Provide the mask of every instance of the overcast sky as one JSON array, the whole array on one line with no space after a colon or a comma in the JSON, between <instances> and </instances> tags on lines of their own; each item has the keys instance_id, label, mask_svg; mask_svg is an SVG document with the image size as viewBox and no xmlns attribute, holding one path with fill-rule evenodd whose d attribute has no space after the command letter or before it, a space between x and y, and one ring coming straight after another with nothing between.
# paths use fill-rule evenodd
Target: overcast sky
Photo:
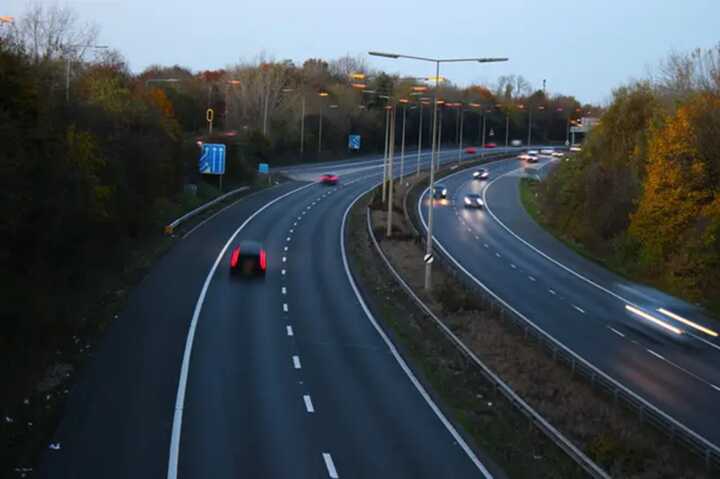
<instances>
[{"instance_id":1,"label":"overcast sky","mask_svg":"<svg viewBox=\"0 0 720 479\"><path fill-rule=\"evenodd\" d=\"M370 49L424 56L455 57L479 56L510 57L508 63L448 65L441 73L462 86L472 82L493 82L500 74L523 74L538 89L546 78L549 93L575 94L581 101L606 102L613 88L633 78L641 78L670 52L715 46L720 40L720 0L578 0L573 2L557 0L451 0L428 2L404 0L324 1L276 0L254 1L234 0L91 0L67 2L86 20L94 21L101 27L100 42L119 49L136 72L151 64L180 64L196 70L220 68L242 59L252 61L261 51L276 59L291 59L298 64L310 57L332 59L346 54L365 55ZM370 65L392 72L418 76L432 74L431 65L412 61L369 58ZM2 0L0 15L21 15L28 2L24 0Z\"/></svg>"}]
</instances>

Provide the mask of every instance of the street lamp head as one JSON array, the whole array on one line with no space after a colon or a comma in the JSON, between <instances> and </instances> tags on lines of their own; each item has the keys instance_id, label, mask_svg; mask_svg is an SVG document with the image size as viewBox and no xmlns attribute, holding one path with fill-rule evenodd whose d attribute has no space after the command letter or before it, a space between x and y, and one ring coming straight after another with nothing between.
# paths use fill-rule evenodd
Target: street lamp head
<instances>
[{"instance_id":1,"label":"street lamp head","mask_svg":"<svg viewBox=\"0 0 720 479\"><path fill-rule=\"evenodd\" d=\"M329 93L325 91L322 91L317 94L322 97L325 97L329 96Z\"/></svg>"},{"instance_id":2,"label":"street lamp head","mask_svg":"<svg viewBox=\"0 0 720 479\"><path fill-rule=\"evenodd\" d=\"M388 53L371 51L370 50L369 55L373 56L386 57L384 58L398 59L401 55Z\"/></svg>"},{"instance_id":3,"label":"street lamp head","mask_svg":"<svg viewBox=\"0 0 720 479\"><path fill-rule=\"evenodd\" d=\"M500 62L504 62L510 60L507 58L480 58L475 60L480 63Z\"/></svg>"},{"instance_id":4,"label":"street lamp head","mask_svg":"<svg viewBox=\"0 0 720 479\"><path fill-rule=\"evenodd\" d=\"M350 73L350 78L354 80L365 80L366 76L365 74L361 73L352 73L351 75Z\"/></svg>"},{"instance_id":5,"label":"street lamp head","mask_svg":"<svg viewBox=\"0 0 720 479\"><path fill-rule=\"evenodd\" d=\"M14 22L14 17L12 16L0 16L0 23L5 23L10 24Z\"/></svg>"},{"instance_id":6,"label":"street lamp head","mask_svg":"<svg viewBox=\"0 0 720 479\"><path fill-rule=\"evenodd\" d=\"M367 88L367 84L366 83L362 83L359 82L355 83L351 83L351 87L354 88L359 89L363 89Z\"/></svg>"},{"instance_id":7,"label":"street lamp head","mask_svg":"<svg viewBox=\"0 0 720 479\"><path fill-rule=\"evenodd\" d=\"M284 88L280 90L282 91L280 92L285 93L289 93L295 91L295 89L293 88ZM239 81L236 82L240 83Z\"/></svg>"},{"instance_id":8,"label":"street lamp head","mask_svg":"<svg viewBox=\"0 0 720 479\"><path fill-rule=\"evenodd\" d=\"M336 109L340 106L336 104L332 104L328 106L331 109Z\"/></svg>"}]
</instances>

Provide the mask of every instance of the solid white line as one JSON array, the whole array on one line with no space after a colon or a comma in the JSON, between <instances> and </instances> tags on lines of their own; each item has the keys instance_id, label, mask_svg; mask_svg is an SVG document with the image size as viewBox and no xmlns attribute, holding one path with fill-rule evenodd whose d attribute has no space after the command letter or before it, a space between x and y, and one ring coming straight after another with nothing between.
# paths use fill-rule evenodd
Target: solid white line
<instances>
[{"instance_id":1,"label":"solid white line","mask_svg":"<svg viewBox=\"0 0 720 479\"><path fill-rule=\"evenodd\" d=\"M177 474L184 405L193 343L198 321L208 289L217 268L230 245L241 231L258 215L270 206L295 193L312 186L312 183L295 189L270 201L258 209L239 226L226 242L209 271L198 297L188 331L181 365L177 391L169 451L167 479L177 479Z\"/></svg>"},{"instance_id":2,"label":"solid white line","mask_svg":"<svg viewBox=\"0 0 720 479\"><path fill-rule=\"evenodd\" d=\"M288 312L288 307L287 303L284 303L283 306L283 310L284 312Z\"/></svg>"},{"instance_id":3,"label":"solid white line","mask_svg":"<svg viewBox=\"0 0 720 479\"><path fill-rule=\"evenodd\" d=\"M646 349L647 352L656 357L662 360L666 360L666 358L650 349Z\"/></svg>"},{"instance_id":4,"label":"solid white line","mask_svg":"<svg viewBox=\"0 0 720 479\"><path fill-rule=\"evenodd\" d=\"M294 334L292 326L288 325L286 327L287 336L294 336Z\"/></svg>"},{"instance_id":5,"label":"solid white line","mask_svg":"<svg viewBox=\"0 0 720 479\"><path fill-rule=\"evenodd\" d=\"M585 311L581 308L578 306L573 304L572 306L578 311L583 314L585 314Z\"/></svg>"},{"instance_id":6,"label":"solid white line","mask_svg":"<svg viewBox=\"0 0 720 479\"><path fill-rule=\"evenodd\" d=\"M624 338L625 338L625 334L624 334L616 329L612 327L610 327L608 328L616 334Z\"/></svg>"},{"instance_id":7,"label":"solid white line","mask_svg":"<svg viewBox=\"0 0 720 479\"><path fill-rule=\"evenodd\" d=\"M295 355L292 357L293 363L293 365L295 369L301 369L301 364L299 356Z\"/></svg>"},{"instance_id":8,"label":"solid white line","mask_svg":"<svg viewBox=\"0 0 720 479\"><path fill-rule=\"evenodd\" d=\"M711 387L718 391L720 391L720 387L714 384L711 384Z\"/></svg>"},{"instance_id":9,"label":"solid white line","mask_svg":"<svg viewBox=\"0 0 720 479\"><path fill-rule=\"evenodd\" d=\"M355 198L345 211L342 221L339 238L344 269L349 282L366 316L386 345L395 359L418 392L448 431L456 442L486 479L493 479L492 475L485 467L455 428L448 420L415 376L392 342L378 323L366 304L354 280L349 267L345 245L344 236L346 229L347 218L351 209L364 194L372 190L371 188Z\"/></svg>"},{"instance_id":10,"label":"solid white line","mask_svg":"<svg viewBox=\"0 0 720 479\"><path fill-rule=\"evenodd\" d=\"M314 413L315 411L312 402L311 397L308 395L304 395L303 398L307 412L310 413Z\"/></svg>"},{"instance_id":11,"label":"solid white line","mask_svg":"<svg viewBox=\"0 0 720 479\"><path fill-rule=\"evenodd\" d=\"M322 453L323 458L328 472L329 477L333 479L338 479L339 477L331 456L329 453Z\"/></svg>"},{"instance_id":12,"label":"solid white line","mask_svg":"<svg viewBox=\"0 0 720 479\"><path fill-rule=\"evenodd\" d=\"M287 293L287 291L286 287L283 286L281 289L281 293L284 295L288 294Z\"/></svg>"},{"instance_id":13,"label":"solid white line","mask_svg":"<svg viewBox=\"0 0 720 479\"><path fill-rule=\"evenodd\" d=\"M720 346L692 333L688 333L688 335L716 349L720 350Z\"/></svg>"}]
</instances>

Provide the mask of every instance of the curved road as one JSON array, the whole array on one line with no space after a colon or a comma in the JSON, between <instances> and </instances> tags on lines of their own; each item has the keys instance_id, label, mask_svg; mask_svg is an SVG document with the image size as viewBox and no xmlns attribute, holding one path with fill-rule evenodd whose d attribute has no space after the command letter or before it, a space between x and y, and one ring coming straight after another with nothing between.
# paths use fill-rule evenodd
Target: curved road
<instances>
[{"instance_id":1,"label":"curved road","mask_svg":"<svg viewBox=\"0 0 720 479\"><path fill-rule=\"evenodd\" d=\"M343 175L337 187L292 181L257 193L230 206L176 243L131 294L127 308L112 325L68 401L66 413L54 439L62 448L45 452L38 476L58 478L331 477L501 477L502 473L488 471L430 399L363 308L346 271L340 239L344 215L356 198L381 181L381 159L334 165ZM261 239L268 252L268 273L264 280L235 279L228 275L228 246L244 239ZM293 169L293 175L313 175L326 166ZM185 398L181 408L174 410L179 391ZM456 158L453 151L442 154L447 162ZM430 155L422 156L426 167Z\"/></svg>"},{"instance_id":2,"label":"curved road","mask_svg":"<svg viewBox=\"0 0 720 479\"><path fill-rule=\"evenodd\" d=\"M469 172L459 172L443 179L450 193L449 202L435 207L434 238L468 273L541 328L586 360L661 410L714 443L720 443L720 417L717 413L717 403L720 398L720 342L714 337L658 312L662 308L714 331L720 331L720 327L697 308L656 290L630 282L579 256L543 230L529 217L520 201L518 185L524 166L517 160L503 160L490 164L491 178L489 182L473 181ZM471 192L483 194L489 210L468 210L463 207L464 195ZM426 219L428 203L427 192L418 203L418 209ZM662 325L682 330L683 334L678 335ZM634 307L639 313L628 310L626 306ZM663 325L654 323L654 318L662 321Z\"/></svg>"}]
</instances>

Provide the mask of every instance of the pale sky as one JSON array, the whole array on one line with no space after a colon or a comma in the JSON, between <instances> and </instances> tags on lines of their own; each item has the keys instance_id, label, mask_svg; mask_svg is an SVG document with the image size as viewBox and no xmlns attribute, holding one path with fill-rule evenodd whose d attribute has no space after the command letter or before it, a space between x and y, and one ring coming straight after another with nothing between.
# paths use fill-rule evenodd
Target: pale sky
<instances>
[{"instance_id":1,"label":"pale sky","mask_svg":"<svg viewBox=\"0 0 720 479\"><path fill-rule=\"evenodd\" d=\"M372 50L436 57L510 57L510 62L499 64L466 64L445 66L440 74L463 86L472 82L492 82L501 74L522 74L538 89L546 78L549 93L573 94L582 101L601 103L609 99L612 89L634 78L641 78L670 52L710 47L720 42L720 0L580 0L573 2L557 0L452 0L425 2L402 0L327 1L161 0L83 0L65 2L77 10L83 20L95 21L101 28L99 42L121 50L136 73L151 64L183 65L195 70L222 68L239 60L252 60L261 52L277 60L290 59L300 64L307 58L333 59L346 54L363 55ZM432 65L406 60L388 60L368 57L369 65L391 72L417 76L432 75ZM2 0L0 15L21 15L28 2L24 0Z\"/></svg>"}]
</instances>

